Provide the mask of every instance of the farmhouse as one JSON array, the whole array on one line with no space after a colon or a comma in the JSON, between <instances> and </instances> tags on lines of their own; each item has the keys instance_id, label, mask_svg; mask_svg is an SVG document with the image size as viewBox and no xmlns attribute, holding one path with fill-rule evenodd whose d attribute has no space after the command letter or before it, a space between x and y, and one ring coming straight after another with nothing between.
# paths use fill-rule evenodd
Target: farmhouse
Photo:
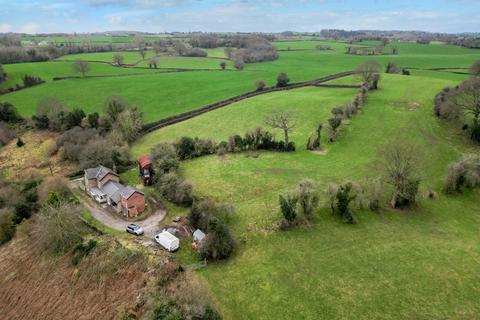
<instances>
[{"instance_id":1,"label":"farmhouse","mask_svg":"<svg viewBox=\"0 0 480 320\"><path fill-rule=\"evenodd\" d=\"M106 203L116 210L116 212L121 213L125 216L129 217L133 217L145 210L145 198L143 193L130 186L123 186L119 181L119 176L110 169L100 165L100 166L93 168L89 168L85 170L84 178L85 190L87 194L99 203Z\"/></svg>"}]
</instances>

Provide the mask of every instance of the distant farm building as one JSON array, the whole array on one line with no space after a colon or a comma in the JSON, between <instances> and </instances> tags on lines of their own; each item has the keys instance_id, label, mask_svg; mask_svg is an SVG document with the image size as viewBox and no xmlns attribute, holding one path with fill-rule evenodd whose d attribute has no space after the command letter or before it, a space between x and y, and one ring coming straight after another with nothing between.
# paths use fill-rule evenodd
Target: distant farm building
<instances>
[{"instance_id":1,"label":"distant farm building","mask_svg":"<svg viewBox=\"0 0 480 320\"><path fill-rule=\"evenodd\" d=\"M116 212L121 213L125 216L129 217L133 217L145 210L145 197L143 193L130 186L124 186L120 183L118 174L103 166L98 166L98 167L86 169L84 176L85 190L90 197L100 203L106 203L116 210Z\"/></svg>"}]
</instances>

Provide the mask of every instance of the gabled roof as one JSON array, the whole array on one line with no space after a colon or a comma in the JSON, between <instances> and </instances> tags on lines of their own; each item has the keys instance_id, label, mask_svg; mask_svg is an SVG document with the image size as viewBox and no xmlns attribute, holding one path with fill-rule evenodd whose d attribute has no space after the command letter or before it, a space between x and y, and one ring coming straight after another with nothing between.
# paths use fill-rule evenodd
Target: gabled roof
<instances>
[{"instance_id":1,"label":"gabled roof","mask_svg":"<svg viewBox=\"0 0 480 320\"><path fill-rule=\"evenodd\" d=\"M100 180L108 174L112 174L116 176L118 176L118 174L117 174L110 169L101 165L97 166L99 167L91 168L89 168L85 170L85 174L87 179L95 179Z\"/></svg>"},{"instance_id":2,"label":"gabled roof","mask_svg":"<svg viewBox=\"0 0 480 320\"><path fill-rule=\"evenodd\" d=\"M142 156L138 159L138 163L139 163L141 168L144 168L148 166L152 165L152 161L150 155L147 154Z\"/></svg>"},{"instance_id":3,"label":"gabled roof","mask_svg":"<svg viewBox=\"0 0 480 320\"><path fill-rule=\"evenodd\" d=\"M202 241L206 236L206 234L202 231L199 229L197 229L193 234L193 239L196 241Z\"/></svg>"},{"instance_id":4,"label":"gabled roof","mask_svg":"<svg viewBox=\"0 0 480 320\"><path fill-rule=\"evenodd\" d=\"M145 195L142 192L130 186L126 186L121 192L121 196L126 199L128 199L136 192L140 193L141 195Z\"/></svg>"},{"instance_id":5,"label":"gabled roof","mask_svg":"<svg viewBox=\"0 0 480 320\"><path fill-rule=\"evenodd\" d=\"M126 188L123 185L115 181L110 180L104 185L101 188L110 199L117 203L120 201L120 196L121 192Z\"/></svg>"}]
</instances>

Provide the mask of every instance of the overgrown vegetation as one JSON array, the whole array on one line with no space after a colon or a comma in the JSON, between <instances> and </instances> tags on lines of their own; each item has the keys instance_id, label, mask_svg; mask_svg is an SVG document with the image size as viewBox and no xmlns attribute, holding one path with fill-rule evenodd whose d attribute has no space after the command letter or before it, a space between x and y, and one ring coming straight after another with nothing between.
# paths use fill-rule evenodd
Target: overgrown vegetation
<instances>
[{"instance_id":1,"label":"overgrown vegetation","mask_svg":"<svg viewBox=\"0 0 480 320\"><path fill-rule=\"evenodd\" d=\"M463 188L474 188L480 186L480 155L467 155L462 159L458 161L453 163L449 166L447 176L445 180L444 187L444 192L449 193L461 192Z\"/></svg>"}]
</instances>

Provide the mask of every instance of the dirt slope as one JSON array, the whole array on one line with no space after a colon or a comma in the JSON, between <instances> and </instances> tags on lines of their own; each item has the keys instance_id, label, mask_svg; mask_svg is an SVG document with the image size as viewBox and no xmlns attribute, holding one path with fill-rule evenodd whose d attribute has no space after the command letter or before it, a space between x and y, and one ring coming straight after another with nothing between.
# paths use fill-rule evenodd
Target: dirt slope
<instances>
[{"instance_id":1,"label":"dirt slope","mask_svg":"<svg viewBox=\"0 0 480 320\"><path fill-rule=\"evenodd\" d=\"M0 306L1 314L0 318L12 320L17 319L43 319L117 319L122 309L134 310L141 309L141 306L135 306L146 286L149 275L145 270L131 266L101 279L87 280L82 275L82 264L90 262L81 262L77 270L73 267L69 257L60 258L55 261L49 258L39 256L31 238L24 235L17 235L16 239L0 248Z\"/></svg>"}]
</instances>

